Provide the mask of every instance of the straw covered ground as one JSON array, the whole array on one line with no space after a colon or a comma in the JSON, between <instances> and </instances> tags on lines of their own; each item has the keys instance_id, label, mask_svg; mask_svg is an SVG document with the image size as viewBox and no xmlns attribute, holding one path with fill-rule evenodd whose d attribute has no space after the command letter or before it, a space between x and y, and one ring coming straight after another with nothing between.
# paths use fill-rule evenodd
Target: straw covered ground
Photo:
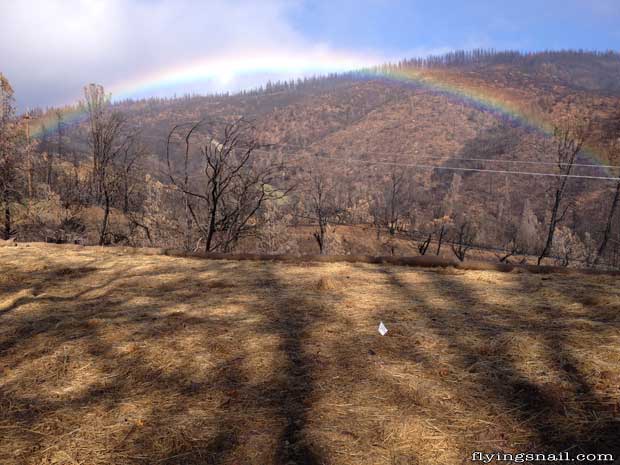
<instances>
[{"instance_id":1,"label":"straw covered ground","mask_svg":"<svg viewBox=\"0 0 620 465\"><path fill-rule=\"evenodd\" d=\"M293 263L211 260L150 255L131 255L112 249L34 245L0 248L0 464L126 465L263 464L303 465L338 464L456 465L470 462L472 451L620 452L620 297L618 277L470 271L349 263ZM390 331L383 338L376 330L382 320Z\"/></svg>"}]
</instances>

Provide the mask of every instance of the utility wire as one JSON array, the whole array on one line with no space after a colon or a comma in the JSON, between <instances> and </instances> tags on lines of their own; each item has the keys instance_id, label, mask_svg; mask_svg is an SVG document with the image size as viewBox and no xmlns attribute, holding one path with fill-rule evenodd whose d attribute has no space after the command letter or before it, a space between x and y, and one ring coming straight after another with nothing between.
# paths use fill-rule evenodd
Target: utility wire
<instances>
[{"instance_id":1,"label":"utility wire","mask_svg":"<svg viewBox=\"0 0 620 465\"><path fill-rule=\"evenodd\" d=\"M371 161L352 159L337 159L320 155L315 155L315 157L338 162L369 164L375 164L406 167L426 169L437 170L447 170L471 172L477 172L497 174L505 174L524 175L544 177L576 178L583 179L611 181L620 181L620 177L590 176L569 174L565 175L554 173L545 173L521 171L483 169L456 167L450 167L433 165L400 163L381 161Z\"/></svg>"},{"instance_id":2,"label":"utility wire","mask_svg":"<svg viewBox=\"0 0 620 465\"><path fill-rule=\"evenodd\" d=\"M490 158L450 158L443 156L418 155L414 153L400 152L368 151L363 150L362 153L369 155L389 155L408 156L412 155L422 159L434 159L452 161L472 161L489 162L502 163L525 164L543 165L558 166L558 165L565 166L571 163L562 163L545 161L523 160L509 160ZM620 165L587 164L579 163L573 163L572 167L610 168L620 168ZM283 144L281 145L274 145L275 148L287 148L301 151L302 150L311 151L311 147L294 146L292 145Z\"/></svg>"},{"instance_id":3,"label":"utility wire","mask_svg":"<svg viewBox=\"0 0 620 465\"><path fill-rule=\"evenodd\" d=\"M432 159L445 160L451 162L458 162L462 161L467 162L488 162L495 163L518 164L542 165L553 166L567 166L571 163L564 163L527 160L508 160L496 159L474 158L450 158L438 156L425 156L427 155L420 156L412 153L408 154L404 153L400 155L414 155L420 159ZM579 163L573 163L572 167L595 168L620 168L620 166L614 165L583 164ZM374 152L364 152L365 154L384 155L397 155L396 153Z\"/></svg>"},{"instance_id":4,"label":"utility wire","mask_svg":"<svg viewBox=\"0 0 620 465\"><path fill-rule=\"evenodd\" d=\"M543 177L554 177L609 181L620 181L620 177L570 174L566 175L554 173L547 173L513 170L503 170L480 168L453 167L425 164L420 164L400 163L380 160L374 161L361 160L349 158L337 158L319 154L309 154L297 153L288 155L288 162L292 162L291 158L301 158L305 155L309 157L316 157L336 162L372 164L398 166L424 169L472 172L476 172L496 174L525 175ZM522 160L503 160L497 159L463 158L450 159L445 157L429 156L417 156L417 158L426 159L433 159L444 160L448 162L457 161L467 161L524 164L534 164L558 166L567 166L571 163L561 163L538 161ZM280 149L282 148L308 151L311 147L294 146L283 144L270 146L268 149L255 149L256 152L273 153L275 149ZM608 168L620 168L620 166L614 165L579 164L574 162L573 167ZM414 155L410 153L382 152L363 152L364 155ZM203 176L192 174L188 178L198 178Z\"/></svg>"}]
</instances>

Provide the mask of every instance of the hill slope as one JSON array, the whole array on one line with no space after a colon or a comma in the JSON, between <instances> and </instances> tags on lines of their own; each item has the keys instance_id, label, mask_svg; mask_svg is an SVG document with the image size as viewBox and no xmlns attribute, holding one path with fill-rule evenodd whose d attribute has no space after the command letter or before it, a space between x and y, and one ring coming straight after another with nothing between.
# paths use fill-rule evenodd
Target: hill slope
<instances>
[{"instance_id":1,"label":"hill slope","mask_svg":"<svg viewBox=\"0 0 620 465\"><path fill-rule=\"evenodd\" d=\"M592 115L593 131L587 148L576 161L590 165L605 162L609 157L606 147L620 136L620 55L612 53L548 52L527 55L506 53L437 56L424 62L410 61L373 71L309 79L303 82L270 84L261 90L233 95L128 101L116 104L114 108L125 113L132 127L137 128L149 152L138 176L158 180L143 188L138 197L160 214L152 229L166 231L154 239L155 245L179 244L179 232L184 228L177 205L180 199L171 195L165 159L165 142L171 128L178 123L206 119L231 119L242 115L255 123L259 140L271 146L266 157L278 157L288 165L283 175L286 186L297 186L274 216L293 227L312 223L301 210L309 205L309 172L321 170L325 172L349 225L377 223L376 204L384 201L393 174L405 174L408 190L401 222L405 229L415 230L426 236L440 221L455 225L466 220L476 226L478 244L506 248L527 216L532 244L527 246L527 253L536 254L549 223L554 177L532 177L522 172L557 173L556 154L545 133L561 117ZM572 206L562 224L565 248L582 260L598 246L613 197L613 182L574 178L570 181L565 202ZM67 132L65 154L68 159L75 153L85 161L82 177L86 183L90 165L86 129L83 124ZM585 176L615 175L598 166L579 166L572 173ZM31 222L20 240L41 240L39 223ZM141 229L129 230L120 219L116 223L120 242ZM96 236L96 224L80 212L90 236ZM616 267L620 253L607 248L608 262ZM620 244L618 214L613 225L613 240ZM286 250L296 253L298 245L292 240ZM199 179L202 172L197 161L193 174ZM553 250L555 256L565 255L563 250ZM136 241L147 244L144 234ZM72 197L88 197L80 191ZM59 191L62 204L66 193Z\"/></svg>"},{"instance_id":2,"label":"hill slope","mask_svg":"<svg viewBox=\"0 0 620 465\"><path fill-rule=\"evenodd\" d=\"M541 149L545 138L542 127L548 128L569 111L579 116L591 115L594 122L588 150L593 156L583 154L577 161L586 164L607 162L606 144L620 135L620 56L616 54L601 55L576 52L549 52L530 55L499 54L463 62L444 57L445 65L431 63L419 68L406 61L389 72L380 72L374 75L353 74L315 79L295 86L272 85L263 91L233 96L194 98L157 104L129 103L122 107L141 125L154 153L163 156L163 141L173 123L192 119L245 116L256 122L262 138L303 172L316 164L315 154L324 156L318 161L329 170L340 173L340 182L347 185L346 189L367 200L393 170L406 170L413 180L415 212L420 224L461 209L487 229L490 243L501 243L493 224L517 222L524 210L526 197L541 224L547 221L549 179L509 175L503 176L472 172L437 171L431 168L385 166L383 162L405 165L422 165L516 171L555 172L555 152ZM571 227L579 234L594 233L588 226L602 221L601 215L610 199L611 184L585 180L571 184L572 194L584 217L578 211ZM491 111L478 101L460 97L459 92L493 102L521 115L521 122L500 111ZM603 169L581 167L574 172L583 175L606 175ZM455 174L459 175L460 192L451 193ZM415 71L415 81L400 78L408 70ZM488 159L496 161L462 162L462 158ZM439 83L439 88L425 85L420 82ZM531 164L514 164L509 161L524 161ZM349 162L360 159L370 163ZM528 196L522 195L527 185Z\"/></svg>"}]
</instances>

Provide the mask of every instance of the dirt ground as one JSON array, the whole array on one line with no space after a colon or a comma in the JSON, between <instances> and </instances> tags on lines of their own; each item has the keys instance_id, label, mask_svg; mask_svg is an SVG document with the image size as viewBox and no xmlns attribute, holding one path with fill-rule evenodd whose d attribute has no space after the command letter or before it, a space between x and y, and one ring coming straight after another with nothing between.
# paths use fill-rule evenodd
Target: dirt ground
<instances>
[{"instance_id":1,"label":"dirt ground","mask_svg":"<svg viewBox=\"0 0 620 465\"><path fill-rule=\"evenodd\" d=\"M260 261L229 261L126 254L114 249L24 245L0 249L0 464L126 465L263 464L304 465L333 464L457 465L469 463L473 452L612 452L620 459L620 297L618 277L465 271L348 263L294 264ZM383 338L376 330L381 320L390 331Z\"/></svg>"}]
</instances>

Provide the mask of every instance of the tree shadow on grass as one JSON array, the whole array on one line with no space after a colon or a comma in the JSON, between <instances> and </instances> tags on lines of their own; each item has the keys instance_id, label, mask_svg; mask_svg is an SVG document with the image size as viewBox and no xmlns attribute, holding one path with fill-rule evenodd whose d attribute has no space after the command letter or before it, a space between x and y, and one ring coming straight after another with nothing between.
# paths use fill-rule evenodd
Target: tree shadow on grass
<instances>
[{"instance_id":1,"label":"tree shadow on grass","mask_svg":"<svg viewBox=\"0 0 620 465\"><path fill-rule=\"evenodd\" d=\"M53 454L68 453L75 462L129 464L238 464L263 463L311 465L338 461L327 455L335 443L322 441L320 433L338 434L355 443L344 452L374 453L385 463L385 448L393 465L425 463L413 448L399 449L389 438L378 439L383 420L393 426L403 414L421 420L428 418L450 426L452 412L441 404L430 406L421 403L421 395L391 376L390 366L419 365L455 394L484 385L486 397L468 407L473 415L484 402L532 431L532 448L553 452L572 446L598 453L618 450L613 442L619 427L607 414L609 409L568 343L573 326L563 320L564 305L553 302L533 313L520 313L486 299L477 289L459 276L403 268L348 265L363 271L358 279L380 278L398 304L411 302L411 319L451 351L437 368L437 354L415 343L418 336L398 332L399 313L391 313L389 299L374 311L364 307L355 315L348 315L339 280L334 289L321 290L293 265L270 263L253 264L194 261L179 267L166 263L146 272L128 265L113 275L88 271L88 283L76 282L75 291L46 295L59 280L46 280L37 299L42 307L22 315L20 305L0 320L8 326L0 339L0 370L7 370L0 379L0 429L0 462L23 464L46 460L71 461ZM508 346L495 345L491 354L472 341L497 341L505 334L526 335L542 342L551 369L571 387L562 393L530 376L513 360ZM557 420L564 409L576 413L566 401L575 399L591 408L599 416L584 419L593 427L587 434ZM322 398L325 387L340 402L349 402L352 410L341 410L344 418L316 416L326 412ZM618 320L594 311L586 320L618 330ZM477 386L452 383L451 374L440 371L445 367L467 374ZM406 273L425 273L423 289L406 280ZM391 332L384 340L375 331L380 318L387 322ZM442 296L448 307L437 309L433 297ZM394 343L391 351L382 351L378 341ZM501 446L511 447L511 437L499 438ZM531 292L524 280L518 293ZM488 430L502 434L502 424ZM148 282L165 272L165 280ZM323 329L333 331L321 341ZM335 418L333 429L325 423ZM328 377L337 372L341 380Z\"/></svg>"},{"instance_id":2,"label":"tree shadow on grass","mask_svg":"<svg viewBox=\"0 0 620 465\"><path fill-rule=\"evenodd\" d=\"M97 271L97 268L89 266L83 266L79 267L55 267L47 269L43 271L36 272L36 278L33 279L34 272L24 273L7 271L4 272L10 273L12 280L11 284L6 284L0 287L1 295L6 296L17 291L18 294L23 294L11 300L9 304L0 306L0 317L7 314L21 306L31 302L47 289L57 285L69 282L79 277L85 277Z\"/></svg>"},{"instance_id":3,"label":"tree shadow on grass","mask_svg":"<svg viewBox=\"0 0 620 465\"><path fill-rule=\"evenodd\" d=\"M318 323L325 316L321 303L317 301L318 293L313 299L306 296L303 289L287 288L274 271L272 264L265 266L263 286L268 287L271 298L266 304L276 310L266 316L272 320L267 330L278 335L280 342L280 351L285 357L283 366L284 376L275 388L277 393L270 401L284 421L285 426L279 437L276 455L276 463L306 465L318 465L324 463L318 447L312 443L306 434L308 420L307 413L311 407L314 388L313 367L315 363L305 346L312 326Z\"/></svg>"},{"instance_id":4,"label":"tree shadow on grass","mask_svg":"<svg viewBox=\"0 0 620 465\"><path fill-rule=\"evenodd\" d=\"M16 317L6 322L13 326L2 342L2 365L16 374L1 385L0 393L3 413L0 422L15 433L0 441L0 456L13 453L9 463L25 463L29 455L52 453L62 450L62 439L70 427L87 428L79 413L117 412L128 399L136 400L142 410L137 424L122 418L115 426L119 432L106 439L110 446L92 442L93 448L104 448L110 462L121 463L225 463L229 454L238 443L235 424L238 419L227 417L225 399L244 376L239 364L231 363L230 354L224 354L218 364L213 362L212 373L226 374L220 378L203 373L197 378L183 360L193 356L170 343L162 344L165 351L156 355L147 349L150 343L174 338L177 333L189 328L205 328L207 334L214 337L212 328L236 322L210 317L206 311L200 316L186 316L167 313L167 307L175 304L173 295L161 300L162 292L156 285L151 289L135 289L140 298L148 301L163 300L158 304L137 304L119 299L120 291L127 298L127 279L148 279L150 273L129 273L110 279L96 279L94 286L63 297L41 297L42 310L24 320ZM59 348L76 346L70 357L88 362L82 368L93 368L97 376L78 384L75 394L58 394L55 377L40 372L37 366L44 360L53 365ZM203 417L187 415L187 405L202 395L218 398L207 404ZM201 294L200 282L181 275L166 284L181 289L192 284L196 294ZM38 287L44 292L59 282L51 269ZM147 346L145 350L122 352L118 348L128 344ZM103 311L92 313L91 299L84 296L97 290L97 297L93 299ZM18 344L25 351L23 357L17 351L7 351ZM190 438L186 436L201 430L209 433ZM243 357L243 348L235 348L236 358ZM64 416L67 421L66 425L53 424ZM118 338L110 333L110 328L118 328ZM93 454L87 450L83 453L93 459ZM51 428L51 432L43 433L41 428ZM171 419L179 420L179 425L171 424ZM108 417L106 421L114 423L115 418ZM207 336L203 343L212 343Z\"/></svg>"},{"instance_id":5,"label":"tree shadow on grass","mask_svg":"<svg viewBox=\"0 0 620 465\"><path fill-rule=\"evenodd\" d=\"M620 453L620 423L613 416L610 405L598 396L593 388L594 380L580 371L579 362L567 346L570 336L570 324L564 322L563 308L553 303L537 312L536 320L481 299L479 292L469 287L464 279L435 272L425 272L429 278L421 293L402 279L396 268L380 270L395 288L399 289L404 298L414 303L416 317L424 319L423 324L432 334L440 336L452 351L454 368L472 374L484 388L489 397L487 401L500 411L507 412L522 425L527 424L536 438L532 444L518 446L522 449L550 452L570 450L586 453L610 453L617 457ZM567 391L560 385L541 384L540 380L532 379L516 365L506 347L500 344L493 347L493 353L485 354L471 341L478 340L495 341L507 334L527 335L542 343L546 351L544 356L552 362L554 372L571 387ZM428 294L441 295L455 311L436 311L427 299ZM576 430L568 414L581 414L581 420L590 424L587 429ZM571 407L571 401L587 406L590 416ZM526 297L531 290L523 282L517 293ZM505 445L510 446L510 438L504 438ZM469 311L458 311L466 305ZM584 318L597 319L594 314ZM494 316L500 315L502 319L501 323ZM614 328L619 329L617 320Z\"/></svg>"},{"instance_id":6,"label":"tree shadow on grass","mask_svg":"<svg viewBox=\"0 0 620 465\"><path fill-rule=\"evenodd\" d=\"M321 306L288 287L268 265L259 282L269 289L261 295L239 296L239 269L224 263L207 263L190 272L163 266L169 276L164 286L140 286L162 270L143 272L128 267L112 277L90 277L87 290L77 283L75 293L34 297L41 306L26 317L15 311L7 322L12 328L0 341L0 369L7 369L10 376L0 383L0 426L9 432L0 442L0 461L19 464L35 460L56 460L61 452L77 462L128 464L185 464L265 463L269 456L277 464L314 465L324 463L316 446L306 437L307 415L313 394L312 361L304 347L307 330L321 318ZM260 345L260 338L279 340L276 356L283 361L266 379L253 372L256 355L247 346L235 342L235 337L252 333ZM43 294L59 283L53 269L36 284ZM175 305L191 303L188 311L174 311ZM14 311L34 300L26 300L14 306ZM210 273L207 278L198 275L202 272Z\"/></svg>"}]
</instances>

